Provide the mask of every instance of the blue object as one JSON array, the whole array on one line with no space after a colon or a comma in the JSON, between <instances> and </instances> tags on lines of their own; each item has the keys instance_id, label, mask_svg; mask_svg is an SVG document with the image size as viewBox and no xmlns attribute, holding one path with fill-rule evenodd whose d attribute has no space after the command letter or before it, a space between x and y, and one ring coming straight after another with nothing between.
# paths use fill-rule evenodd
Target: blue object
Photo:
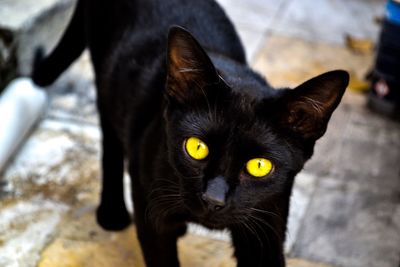
<instances>
[{"instance_id":1,"label":"blue object","mask_svg":"<svg viewBox=\"0 0 400 267\"><path fill-rule=\"evenodd\" d=\"M400 120L400 0L388 0L386 6L386 14L378 44L374 68L370 74L369 77L371 85L371 91L369 96L368 105L371 109L377 112L399 120Z\"/></svg>"},{"instance_id":2,"label":"blue object","mask_svg":"<svg viewBox=\"0 0 400 267\"><path fill-rule=\"evenodd\" d=\"M400 2L398 1L390 0L387 2L386 9L386 19L391 22L396 24L400 25Z\"/></svg>"}]
</instances>

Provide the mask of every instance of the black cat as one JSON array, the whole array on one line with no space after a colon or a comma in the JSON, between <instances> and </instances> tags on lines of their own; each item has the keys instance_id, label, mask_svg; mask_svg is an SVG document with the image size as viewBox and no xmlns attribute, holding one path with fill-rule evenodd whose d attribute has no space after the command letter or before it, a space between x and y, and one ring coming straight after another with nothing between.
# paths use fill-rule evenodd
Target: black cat
<instances>
[{"instance_id":1,"label":"black cat","mask_svg":"<svg viewBox=\"0 0 400 267\"><path fill-rule=\"evenodd\" d=\"M290 195L294 178L312 154L315 141L324 134L329 118L339 103L348 83L348 74L344 71L332 71L314 78L293 89L275 90L261 77L248 67L241 43L232 25L221 8L212 0L79 0L71 22L55 50L34 69L33 80L40 86L50 85L88 46L93 62L98 92L98 106L103 134L103 190L97 214L98 223L107 230L120 230L131 223L123 198L123 173L125 160L132 180L136 226L147 267L179 266L176 242L178 237L185 233L187 222L196 222L213 229L228 228L231 232L238 267L259 266L280 267L285 265L283 250Z\"/></svg>"}]
</instances>

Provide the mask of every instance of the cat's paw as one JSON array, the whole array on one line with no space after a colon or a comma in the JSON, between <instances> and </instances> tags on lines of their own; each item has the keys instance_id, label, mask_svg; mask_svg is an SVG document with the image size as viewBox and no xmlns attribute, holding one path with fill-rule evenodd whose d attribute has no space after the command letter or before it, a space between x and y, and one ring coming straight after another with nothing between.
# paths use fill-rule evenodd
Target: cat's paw
<instances>
[{"instance_id":1,"label":"cat's paw","mask_svg":"<svg viewBox=\"0 0 400 267\"><path fill-rule=\"evenodd\" d=\"M131 221L131 217L129 213L126 209L125 207L118 208L112 207L114 208L107 207L103 205L100 205L97 210L96 213L97 222L104 230L113 231L119 231L124 229L130 225Z\"/></svg>"}]
</instances>

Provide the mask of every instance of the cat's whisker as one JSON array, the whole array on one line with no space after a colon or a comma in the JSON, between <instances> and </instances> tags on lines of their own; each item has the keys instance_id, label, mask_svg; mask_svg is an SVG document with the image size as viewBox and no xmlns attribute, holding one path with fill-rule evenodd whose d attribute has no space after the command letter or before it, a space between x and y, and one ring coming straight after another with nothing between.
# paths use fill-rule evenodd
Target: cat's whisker
<instances>
[{"instance_id":1,"label":"cat's whisker","mask_svg":"<svg viewBox=\"0 0 400 267\"><path fill-rule=\"evenodd\" d=\"M176 210L182 207L183 205L183 197L182 195L178 193L179 194L161 194L158 196L150 198L151 200L146 209L145 216L147 218L153 218L157 221L156 225L157 224L170 213L172 212L170 211Z\"/></svg>"},{"instance_id":2,"label":"cat's whisker","mask_svg":"<svg viewBox=\"0 0 400 267\"><path fill-rule=\"evenodd\" d=\"M153 188L153 190L159 188L174 188L179 189L179 184L177 182L171 181L167 179L161 179L157 181L155 181L151 184L151 188Z\"/></svg>"},{"instance_id":3,"label":"cat's whisker","mask_svg":"<svg viewBox=\"0 0 400 267\"><path fill-rule=\"evenodd\" d=\"M215 118L214 119L212 115L214 114L211 112L211 106L207 96L205 92L201 86L200 90L201 88L201 91L204 96L204 98L207 104L208 110L208 115L210 120L216 119Z\"/></svg>"},{"instance_id":4,"label":"cat's whisker","mask_svg":"<svg viewBox=\"0 0 400 267\"><path fill-rule=\"evenodd\" d=\"M245 237L248 244L252 243L249 240L248 236L248 232L246 231L247 227L246 229L243 224L241 223L243 222L239 222L235 225L239 226L240 231L242 232L244 237Z\"/></svg>"},{"instance_id":5,"label":"cat's whisker","mask_svg":"<svg viewBox=\"0 0 400 267\"><path fill-rule=\"evenodd\" d=\"M148 206L149 208L153 208L155 206L170 203L179 203L183 201L181 199L176 197L177 196L169 195L162 195L160 196L152 199Z\"/></svg>"},{"instance_id":6,"label":"cat's whisker","mask_svg":"<svg viewBox=\"0 0 400 267\"><path fill-rule=\"evenodd\" d=\"M182 207L181 203L172 203L174 204L169 204L165 207L163 208L161 213L159 212L152 217L153 221L155 225L157 230L161 229L162 225L164 225L165 218L170 214L172 214L176 211L177 211Z\"/></svg>"},{"instance_id":7,"label":"cat's whisker","mask_svg":"<svg viewBox=\"0 0 400 267\"><path fill-rule=\"evenodd\" d=\"M151 188L152 188L149 193L149 198L155 194L159 192L161 192L160 194L162 194L162 192L176 192L178 193L180 192L180 188L178 183L174 181L170 180L172 179L158 178L160 179L157 179L152 183ZM169 185L163 186L162 186L164 183Z\"/></svg>"},{"instance_id":8,"label":"cat's whisker","mask_svg":"<svg viewBox=\"0 0 400 267\"><path fill-rule=\"evenodd\" d=\"M164 202L165 201L174 200L174 197L173 196L163 195L158 195L160 196L150 198L150 203L149 201L148 207L153 207L151 206L157 205Z\"/></svg>"},{"instance_id":9,"label":"cat's whisker","mask_svg":"<svg viewBox=\"0 0 400 267\"><path fill-rule=\"evenodd\" d=\"M271 247L270 240L268 235L265 231L263 227L258 224L257 221L254 220L254 218L250 217L248 221L253 225L257 228L256 229L260 229L262 234L263 234L267 242L268 247ZM261 240L258 234L256 236L259 242L261 247L264 247L265 244ZM259 232L256 230L257 234ZM261 255L258 256L261 257Z\"/></svg>"},{"instance_id":10,"label":"cat's whisker","mask_svg":"<svg viewBox=\"0 0 400 267\"><path fill-rule=\"evenodd\" d=\"M252 220L256 221L261 224L265 225L267 227L271 230L278 240L282 240L282 238L274 228L271 224L264 220L261 220L263 219L257 217L250 214L249 215L251 219L252 217ZM264 232L267 237L269 235ZM261 226L260 226L261 228L263 227Z\"/></svg>"},{"instance_id":11,"label":"cat's whisker","mask_svg":"<svg viewBox=\"0 0 400 267\"><path fill-rule=\"evenodd\" d=\"M200 180L203 178L201 177L185 177L185 180Z\"/></svg>"},{"instance_id":12,"label":"cat's whisker","mask_svg":"<svg viewBox=\"0 0 400 267\"><path fill-rule=\"evenodd\" d=\"M253 216L250 213L249 215L249 220L253 222L254 222L255 225L260 229L263 234L267 237L269 235L265 232L264 228L259 225L259 221L257 217Z\"/></svg>"},{"instance_id":13,"label":"cat's whisker","mask_svg":"<svg viewBox=\"0 0 400 267\"><path fill-rule=\"evenodd\" d=\"M158 203L158 205L153 206L149 213L150 217L155 218L165 218L166 214L167 214L169 209L170 209L176 205L179 205L175 203L171 203L165 202L163 203ZM154 213L155 209L158 212Z\"/></svg>"},{"instance_id":14,"label":"cat's whisker","mask_svg":"<svg viewBox=\"0 0 400 267\"><path fill-rule=\"evenodd\" d=\"M269 216L276 218L282 222L283 222L283 219L276 213L270 211L258 209L253 207L252 207L249 209L255 212L261 213L266 215Z\"/></svg>"},{"instance_id":15,"label":"cat's whisker","mask_svg":"<svg viewBox=\"0 0 400 267\"><path fill-rule=\"evenodd\" d=\"M166 192L177 193L178 195L179 191L179 188L174 188L170 187L168 188L155 188L151 191L149 193L149 197L158 193L162 194Z\"/></svg>"},{"instance_id":16,"label":"cat's whisker","mask_svg":"<svg viewBox=\"0 0 400 267\"><path fill-rule=\"evenodd\" d=\"M174 185L179 186L179 183L178 182L171 179L165 178L158 178L152 183L154 184L166 182L174 184Z\"/></svg>"},{"instance_id":17,"label":"cat's whisker","mask_svg":"<svg viewBox=\"0 0 400 267\"><path fill-rule=\"evenodd\" d=\"M248 244L251 244L251 241L249 239L249 231L247 231L247 227L243 224L244 219L240 216L233 216L233 219L232 224L240 228L238 228L243 235L245 237Z\"/></svg>"},{"instance_id":18,"label":"cat's whisker","mask_svg":"<svg viewBox=\"0 0 400 267\"><path fill-rule=\"evenodd\" d=\"M268 246L270 246L270 237L268 233L267 233L265 229L260 223L261 223L263 222L257 219L259 218L255 217L251 217L251 221L253 221L257 228L259 228L264 236L268 243ZM273 228L272 231L274 231Z\"/></svg>"},{"instance_id":19,"label":"cat's whisker","mask_svg":"<svg viewBox=\"0 0 400 267\"><path fill-rule=\"evenodd\" d=\"M253 227L251 221L247 218L244 219L242 223L258 241L261 246L263 245L263 244L260 238L257 233L257 232Z\"/></svg>"}]
</instances>

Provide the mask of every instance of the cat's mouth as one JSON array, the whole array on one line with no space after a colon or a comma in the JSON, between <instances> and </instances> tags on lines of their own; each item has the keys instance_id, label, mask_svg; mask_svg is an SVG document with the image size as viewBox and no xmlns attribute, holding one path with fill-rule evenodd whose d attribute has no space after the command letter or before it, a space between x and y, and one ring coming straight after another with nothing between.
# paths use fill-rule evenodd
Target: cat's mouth
<instances>
[{"instance_id":1,"label":"cat's mouth","mask_svg":"<svg viewBox=\"0 0 400 267\"><path fill-rule=\"evenodd\" d=\"M209 209L204 209L201 213L197 215L198 222L205 226L212 229L223 229L227 227L231 224L232 220L232 216L230 214L229 210L213 211L207 210Z\"/></svg>"},{"instance_id":2,"label":"cat's mouth","mask_svg":"<svg viewBox=\"0 0 400 267\"><path fill-rule=\"evenodd\" d=\"M199 223L209 228L214 229L223 229L227 227L231 224L232 220L231 212L229 207L225 207L220 209L210 209L204 202L201 198L199 193L198 195L192 195L191 198L187 198L184 205L186 206L186 210L189 211L190 216L194 222Z\"/></svg>"},{"instance_id":3,"label":"cat's mouth","mask_svg":"<svg viewBox=\"0 0 400 267\"><path fill-rule=\"evenodd\" d=\"M225 228L229 226L229 223L226 222L230 220L224 220L224 218L220 216L210 214L212 215L207 215L197 218L199 219L199 223L211 229L218 229L220 230Z\"/></svg>"}]
</instances>

